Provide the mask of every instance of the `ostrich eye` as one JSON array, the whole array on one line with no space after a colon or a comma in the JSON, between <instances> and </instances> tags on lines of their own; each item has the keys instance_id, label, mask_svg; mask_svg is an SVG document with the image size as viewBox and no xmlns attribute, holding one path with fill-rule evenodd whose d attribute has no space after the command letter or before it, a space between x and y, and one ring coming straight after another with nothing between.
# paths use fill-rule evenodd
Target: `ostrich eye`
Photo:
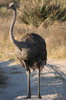
<instances>
[{"instance_id":1,"label":"ostrich eye","mask_svg":"<svg viewBox=\"0 0 66 100\"><path fill-rule=\"evenodd\" d=\"M16 6L14 5L13 5L10 7L14 10L16 10Z\"/></svg>"}]
</instances>

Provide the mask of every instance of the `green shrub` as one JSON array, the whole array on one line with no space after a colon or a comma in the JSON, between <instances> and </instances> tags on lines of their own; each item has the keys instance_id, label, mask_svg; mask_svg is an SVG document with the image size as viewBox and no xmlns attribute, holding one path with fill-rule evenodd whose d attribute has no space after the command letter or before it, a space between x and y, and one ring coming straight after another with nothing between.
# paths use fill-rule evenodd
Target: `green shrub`
<instances>
[{"instance_id":1,"label":"green shrub","mask_svg":"<svg viewBox=\"0 0 66 100\"><path fill-rule=\"evenodd\" d=\"M1 7L0 10L0 17L4 18L5 17L7 16L6 10L7 11L5 7Z\"/></svg>"},{"instance_id":2,"label":"green shrub","mask_svg":"<svg viewBox=\"0 0 66 100\"><path fill-rule=\"evenodd\" d=\"M18 8L19 6L20 0L1 0L0 3L0 17L4 18L10 15L10 13L7 13L7 8L11 2L14 2Z\"/></svg>"},{"instance_id":3,"label":"green shrub","mask_svg":"<svg viewBox=\"0 0 66 100\"><path fill-rule=\"evenodd\" d=\"M54 20L62 21L66 21L66 7L62 6L61 3L58 2L54 0L53 1L51 0L35 0L37 1L33 0L29 0L23 3L25 5L23 7L21 16L19 17L20 21L26 24L30 24L29 25L31 24L37 27L41 25L46 19L49 19L51 21L56 21Z\"/></svg>"}]
</instances>

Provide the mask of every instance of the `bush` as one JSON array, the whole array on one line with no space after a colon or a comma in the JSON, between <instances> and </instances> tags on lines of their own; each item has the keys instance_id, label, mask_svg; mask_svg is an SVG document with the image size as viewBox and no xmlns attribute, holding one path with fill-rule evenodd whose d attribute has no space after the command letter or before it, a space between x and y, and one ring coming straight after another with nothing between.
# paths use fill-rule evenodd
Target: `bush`
<instances>
[{"instance_id":1,"label":"bush","mask_svg":"<svg viewBox=\"0 0 66 100\"><path fill-rule=\"evenodd\" d=\"M1 7L0 10L0 17L4 18L5 17L7 16L6 9L5 7Z\"/></svg>"},{"instance_id":2,"label":"bush","mask_svg":"<svg viewBox=\"0 0 66 100\"><path fill-rule=\"evenodd\" d=\"M66 7L63 6L58 2L54 0L53 1L51 0L35 0L37 1L33 0L27 0L29 1L24 1L23 4L24 5L22 9L22 13L20 17L19 16L20 21L26 24L30 24L29 25L31 24L37 27L41 25L44 21L48 19L48 20L53 21L57 20L60 21L66 21Z\"/></svg>"},{"instance_id":3,"label":"bush","mask_svg":"<svg viewBox=\"0 0 66 100\"><path fill-rule=\"evenodd\" d=\"M10 3L13 2L15 3L18 8L19 6L20 0L1 0L0 3L0 17L4 18L10 15L10 14L7 13L7 8Z\"/></svg>"}]
</instances>

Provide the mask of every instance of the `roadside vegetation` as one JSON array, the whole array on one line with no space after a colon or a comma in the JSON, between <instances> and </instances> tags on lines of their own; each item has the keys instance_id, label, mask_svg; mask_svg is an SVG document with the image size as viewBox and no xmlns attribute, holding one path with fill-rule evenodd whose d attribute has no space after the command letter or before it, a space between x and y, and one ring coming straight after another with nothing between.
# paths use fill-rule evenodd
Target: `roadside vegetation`
<instances>
[{"instance_id":1,"label":"roadside vegetation","mask_svg":"<svg viewBox=\"0 0 66 100\"><path fill-rule=\"evenodd\" d=\"M10 42L9 33L9 29L12 17L12 11L10 10L8 11L6 7L7 7L9 3L13 1L15 4L16 2L17 9L20 9L20 10L21 11L17 10L18 12L17 17L17 21L15 27L15 32L14 30L15 35L15 39L16 38L20 40L21 36L23 36L28 33L31 32L35 32L39 34L43 37L45 38L47 44L48 58L62 59L66 59L66 0L36 0L0 0L0 38L1 36L0 41L0 60L7 59L15 59L15 54L12 54L15 52L15 48L11 41ZM20 5L20 8L19 7Z\"/></svg>"},{"instance_id":2,"label":"roadside vegetation","mask_svg":"<svg viewBox=\"0 0 66 100\"><path fill-rule=\"evenodd\" d=\"M22 22L26 24L31 25L38 27L45 22L46 22L48 23L47 25L48 27L48 24L51 25L49 24L52 23L55 21L66 21L66 12L65 14L66 10L66 7L64 6L60 3L55 0L35 0L37 1L33 0L29 0L29 2L26 2L26 0L23 6L22 13L20 17L21 21Z\"/></svg>"}]
</instances>

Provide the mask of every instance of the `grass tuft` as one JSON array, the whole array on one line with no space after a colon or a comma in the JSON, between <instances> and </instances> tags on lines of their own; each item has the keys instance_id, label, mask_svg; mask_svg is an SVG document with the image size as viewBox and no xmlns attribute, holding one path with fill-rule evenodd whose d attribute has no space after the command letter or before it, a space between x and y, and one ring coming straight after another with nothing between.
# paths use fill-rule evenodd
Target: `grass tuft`
<instances>
[{"instance_id":1,"label":"grass tuft","mask_svg":"<svg viewBox=\"0 0 66 100\"><path fill-rule=\"evenodd\" d=\"M53 0L38 0L34 1L36 0L30 0L32 1L29 0L27 4L27 2L24 2L24 6L22 10L21 16L19 17L20 21L28 25L32 25L31 24L37 27L38 27L47 19L49 19L51 21L57 21L55 20L62 21L66 21L66 7L64 6L60 3L55 0L51 1Z\"/></svg>"}]
</instances>

